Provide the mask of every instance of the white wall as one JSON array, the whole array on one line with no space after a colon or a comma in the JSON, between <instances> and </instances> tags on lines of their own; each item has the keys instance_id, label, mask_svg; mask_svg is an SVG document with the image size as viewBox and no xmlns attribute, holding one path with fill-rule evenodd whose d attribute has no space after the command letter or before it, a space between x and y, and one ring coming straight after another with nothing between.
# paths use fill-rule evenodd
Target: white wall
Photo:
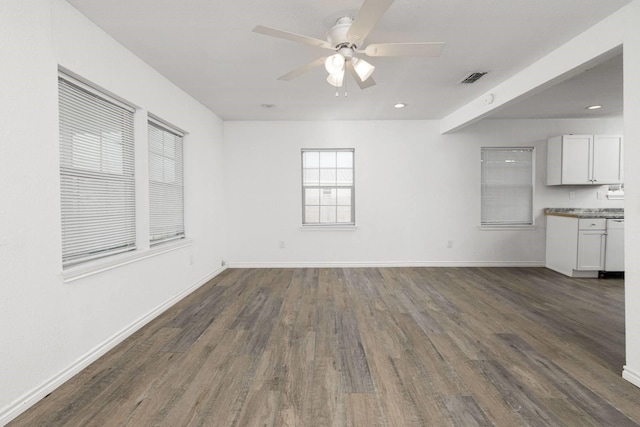
<instances>
[{"instance_id":1,"label":"white wall","mask_svg":"<svg viewBox=\"0 0 640 427\"><path fill-rule=\"evenodd\" d=\"M127 51L62 0L3 0L0 17L0 197L0 326L0 426L80 368L148 320L168 303L219 272L225 244L222 151L223 128L221 120ZM145 259L69 283L61 279L61 253L57 84L58 64L140 107L136 120L144 126L147 110L188 132L185 142L185 169L186 229L193 242L190 246Z\"/></svg>"},{"instance_id":2,"label":"white wall","mask_svg":"<svg viewBox=\"0 0 640 427\"><path fill-rule=\"evenodd\" d=\"M596 190L606 191L606 187L546 187L546 138L565 133L623 133L622 118L596 120L485 120L452 135L440 135L438 121L312 122L225 122L225 159L229 229L228 260L230 266L361 265L544 265L545 237L543 207L623 207L623 201L596 200ZM484 231L479 229L480 213L480 150L481 146L535 146L536 150L535 230L519 231ZM336 148L355 147L356 219L357 229L353 231L301 231L301 148ZM569 200L569 191L576 191L576 200ZM453 240L453 248L446 248L449 240ZM279 241L284 241L285 249L279 248Z\"/></svg>"},{"instance_id":3,"label":"white wall","mask_svg":"<svg viewBox=\"0 0 640 427\"><path fill-rule=\"evenodd\" d=\"M625 147L625 172L626 176L625 193L625 272L626 360L623 376L640 388L640 309L640 262L640 237L640 194L640 141L640 25L640 1L637 0L623 10L625 18L624 33L624 91Z\"/></svg>"}]
</instances>

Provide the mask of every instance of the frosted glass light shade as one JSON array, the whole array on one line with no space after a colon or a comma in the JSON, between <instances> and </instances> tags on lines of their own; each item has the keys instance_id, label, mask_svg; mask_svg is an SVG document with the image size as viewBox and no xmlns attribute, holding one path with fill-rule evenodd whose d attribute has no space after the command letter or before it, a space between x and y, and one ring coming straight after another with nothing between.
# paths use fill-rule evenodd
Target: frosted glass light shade
<instances>
[{"instance_id":1,"label":"frosted glass light shade","mask_svg":"<svg viewBox=\"0 0 640 427\"><path fill-rule=\"evenodd\" d=\"M331 74L327 77L327 82L333 86L337 87L341 87L343 84L344 76L344 72L341 73Z\"/></svg>"},{"instance_id":2,"label":"frosted glass light shade","mask_svg":"<svg viewBox=\"0 0 640 427\"><path fill-rule=\"evenodd\" d=\"M376 67L372 65L364 60L353 57L352 61L354 68L357 74L363 82L367 80L372 74Z\"/></svg>"},{"instance_id":3,"label":"frosted glass light shade","mask_svg":"<svg viewBox=\"0 0 640 427\"><path fill-rule=\"evenodd\" d=\"M325 67L328 73L333 75L334 74L343 73L345 65L345 60L344 56L339 53L327 57L325 61Z\"/></svg>"}]
</instances>

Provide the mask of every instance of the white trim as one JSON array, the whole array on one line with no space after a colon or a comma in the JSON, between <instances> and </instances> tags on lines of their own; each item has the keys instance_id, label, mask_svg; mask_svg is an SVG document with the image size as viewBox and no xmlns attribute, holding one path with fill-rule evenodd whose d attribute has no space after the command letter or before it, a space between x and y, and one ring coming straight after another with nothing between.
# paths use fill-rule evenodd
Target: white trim
<instances>
[{"instance_id":1,"label":"white trim","mask_svg":"<svg viewBox=\"0 0 640 427\"><path fill-rule=\"evenodd\" d=\"M482 146L480 150L481 170L481 207L480 230L521 229L525 227L533 227L535 223L534 207L535 203L535 192L536 150L534 146L488 147ZM506 205L496 202L502 199L502 196L492 197L486 197L485 190L499 190L504 187L504 182L494 183L490 177L499 172L501 180L507 179L517 186L526 186L531 188L531 194L529 200L510 200L510 204ZM506 162L513 162L512 156L505 158L505 153L513 153L515 152L528 154L526 159L515 160L519 163L529 166L531 170L527 182L514 175L511 167L507 168L508 174L503 167L495 169L496 160L502 165ZM515 208L519 206L524 206L525 202L528 209L529 218L522 218ZM503 216L508 216L511 221L491 221L491 219L496 220Z\"/></svg>"},{"instance_id":2,"label":"white trim","mask_svg":"<svg viewBox=\"0 0 640 427\"><path fill-rule=\"evenodd\" d=\"M59 151L62 246L62 260L65 267L135 249L135 119L135 109L120 104L111 98L96 91L92 91L60 73L58 80L59 118Z\"/></svg>"},{"instance_id":3,"label":"white trim","mask_svg":"<svg viewBox=\"0 0 640 427\"><path fill-rule=\"evenodd\" d=\"M299 227L301 231L353 231L357 230L357 226L353 225L342 225L344 226L338 225L303 225Z\"/></svg>"},{"instance_id":4,"label":"white trim","mask_svg":"<svg viewBox=\"0 0 640 427\"><path fill-rule=\"evenodd\" d=\"M164 243L174 242L178 240L181 240L185 238L182 234L178 236L173 236L167 239L150 242L150 248L153 248L159 245L166 244Z\"/></svg>"},{"instance_id":5,"label":"white trim","mask_svg":"<svg viewBox=\"0 0 640 427\"><path fill-rule=\"evenodd\" d=\"M227 261L228 268L346 268L383 267L545 267L545 261L509 261L505 262L489 261L387 261L380 262L376 261L332 262L241 262Z\"/></svg>"},{"instance_id":6,"label":"white trim","mask_svg":"<svg viewBox=\"0 0 640 427\"><path fill-rule=\"evenodd\" d=\"M169 128L167 130L183 138L188 133L181 128L170 123L147 111L147 120L153 123L158 126L165 128Z\"/></svg>"},{"instance_id":7,"label":"white trim","mask_svg":"<svg viewBox=\"0 0 640 427\"><path fill-rule=\"evenodd\" d=\"M637 387L640 387L640 372L635 371L630 368L629 366L625 365L623 368L622 376L623 378Z\"/></svg>"},{"instance_id":8,"label":"white trim","mask_svg":"<svg viewBox=\"0 0 640 427\"><path fill-rule=\"evenodd\" d=\"M185 290L176 295L157 307L88 352L71 365L41 385L26 393L11 404L0 410L0 425L5 425L35 404L54 390L119 344L134 333L210 280L224 271L227 267L221 267L203 278Z\"/></svg>"},{"instance_id":9,"label":"white trim","mask_svg":"<svg viewBox=\"0 0 640 427\"><path fill-rule=\"evenodd\" d=\"M308 226L315 227L319 226L340 227L348 226L355 227L355 217L356 213L355 208L355 148L334 148L312 149L301 148L301 178L302 226ZM350 185L338 185L337 180L335 185L330 185L324 186L319 182L315 185L305 185L305 153L312 153L315 152L326 152L338 154L339 153L349 152L352 154L351 165L352 176ZM306 222L306 191L310 189L323 189L328 190L351 189L350 209L351 213L350 223L333 223L329 222L325 223ZM326 205L338 207L336 198L336 205ZM335 171L339 168L336 162ZM321 170L319 162L317 170Z\"/></svg>"},{"instance_id":10,"label":"white trim","mask_svg":"<svg viewBox=\"0 0 640 427\"><path fill-rule=\"evenodd\" d=\"M478 228L482 231L533 231L538 228L534 225L480 225Z\"/></svg>"},{"instance_id":11,"label":"white trim","mask_svg":"<svg viewBox=\"0 0 640 427\"><path fill-rule=\"evenodd\" d=\"M99 86L92 83L78 75L62 67L59 67L58 76L70 83L100 98L112 103L133 113L135 113L137 107L126 100Z\"/></svg>"},{"instance_id":12,"label":"white trim","mask_svg":"<svg viewBox=\"0 0 640 427\"><path fill-rule=\"evenodd\" d=\"M174 129L149 117L147 124L148 162L149 173L147 178L149 211L149 230L150 246L185 236L184 181L184 136Z\"/></svg>"},{"instance_id":13,"label":"white trim","mask_svg":"<svg viewBox=\"0 0 640 427\"><path fill-rule=\"evenodd\" d=\"M98 261L87 265L83 264L82 266L67 269L61 273L62 283L67 283L103 272L123 266L131 263L190 246L193 244L192 239L181 239L155 245L149 249L130 252Z\"/></svg>"}]
</instances>

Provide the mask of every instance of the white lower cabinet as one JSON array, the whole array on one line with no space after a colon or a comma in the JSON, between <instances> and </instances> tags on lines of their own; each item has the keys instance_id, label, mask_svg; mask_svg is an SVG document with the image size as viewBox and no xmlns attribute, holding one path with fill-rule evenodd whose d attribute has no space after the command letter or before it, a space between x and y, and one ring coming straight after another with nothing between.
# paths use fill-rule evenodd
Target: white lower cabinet
<instances>
[{"instance_id":1,"label":"white lower cabinet","mask_svg":"<svg viewBox=\"0 0 640 427\"><path fill-rule=\"evenodd\" d=\"M577 263L576 270L588 271L593 270L599 271L604 270L605 253L606 243L606 219L579 219L579 224L577 258Z\"/></svg>"},{"instance_id":2,"label":"white lower cabinet","mask_svg":"<svg viewBox=\"0 0 640 427\"><path fill-rule=\"evenodd\" d=\"M606 219L599 218L595 219L581 219L570 217L546 215L546 267L572 277L598 277L599 271L604 270L604 266L606 242Z\"/></svg>"}]
</instances>

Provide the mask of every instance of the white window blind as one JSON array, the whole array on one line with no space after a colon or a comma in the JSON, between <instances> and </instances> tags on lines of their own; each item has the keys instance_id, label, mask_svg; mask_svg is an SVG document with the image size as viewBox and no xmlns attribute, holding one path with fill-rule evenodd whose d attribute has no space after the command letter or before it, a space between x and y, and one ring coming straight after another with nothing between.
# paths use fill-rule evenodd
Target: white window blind
<instances>
[{"instance_id":1,"label":"white window blind","mask_svg":"<svg viewBox=\"0 0 640 427\"><path fill-rule=\"evenodd\" d=\"M135 207L133 109L123 107L121 103L84 89L63 77L59 77L60 160L62 221L62 253L63 267L129 250L135 249Z\"/></svg>"},{"instance_id":2,"label":"white window blind","mask_svg":"<svg viewBox=\"0 0 640 427\"><path fill-rule=\"evenodd\" d=\"M481 224L490 226L513 225L533 225L533 201L534 151L533 147L515 148L490 148L482 147L481 152Z\"/></svg>"},{"instance_id":3,"label":"white window blind","mask_svg":"<svg viewBox=\"0 0 640 427\"><path fill-rule=\"evenodd\" d=\"M324 150L311 150L303 149L302 154L302 173L303 221L303 225L354 225L355 221L354 153L354 149Z\"/></svg>"},{"instance_id":4,"label":"white window blind","mask_svg":"<svg viewBox=\"0 0 640 427\"><path fill-rule=\"evenodd\" d=\"M148 124L149 158L150 226L150 241L152 245L163 242L184 237L183 168L183 137L181 133L167 127L160 123L150 119Z\"/></svg>"}]
</instances>

